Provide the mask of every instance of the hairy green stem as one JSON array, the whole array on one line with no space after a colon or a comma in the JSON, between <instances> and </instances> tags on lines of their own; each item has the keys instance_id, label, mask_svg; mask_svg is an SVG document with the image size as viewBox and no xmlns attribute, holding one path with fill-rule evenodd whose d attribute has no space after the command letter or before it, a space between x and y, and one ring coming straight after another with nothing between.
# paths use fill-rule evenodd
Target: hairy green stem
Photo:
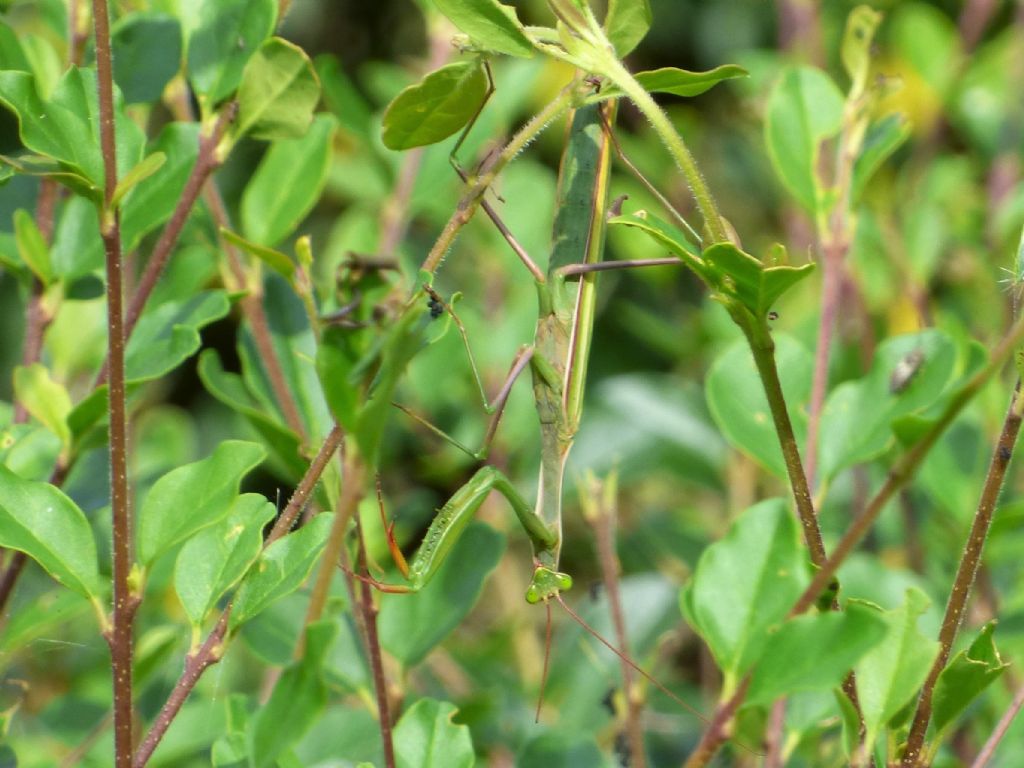
<instances>
[{"instance_id":1,"label":"hairy green stem","mask_svg":"<svg viewBox=\"0 0 1024 768\"><path fill-rule=\"evenodd\" d=\"M999 438L992 456L977 508L948 600L939 635L939 650L921 691L902 761L903 768L913 768L918 765L932 709L932 696L939 676L949 660L957 634L961 625L966 604L975 580L992 519L1021 426L1021 415L1018 401L1020 396L1020 379L1014 389Z\"/></svg>"},{"instance_id":2,"label":"hairy green stem","mask_svg":"<svg viewBox=\"0 0 1024 768\"><path fill-rule=\"evenodd\" d=\"M686 179L713 242L722 242L728 240L724 223L710 190L685 142L672 124L668 116L655 101L648 91L641 86L617 58L609 57L605 73L620 90L632 101L648 120L667 148Z\"/></svg>"}]
</instances>

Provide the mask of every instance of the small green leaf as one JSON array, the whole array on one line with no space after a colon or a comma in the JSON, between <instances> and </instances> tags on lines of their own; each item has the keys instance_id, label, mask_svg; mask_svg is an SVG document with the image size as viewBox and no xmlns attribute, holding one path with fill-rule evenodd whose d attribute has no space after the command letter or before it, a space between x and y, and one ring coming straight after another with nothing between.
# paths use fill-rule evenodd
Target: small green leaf
<instances>
[{"instance_id":1,"label":"small green leaf","mask_svg":"<svg viewBox=\"0 0 1024 768\"><path fill-rule=\"evenodd\" d=\"M400 768L472 768L476 762L469 727L451 722L458 709L453 704L431 699L420 699L402 715L394 730L394 740L396 764Z\"/></svg>"},{"instance_id":2,"label":"small green leaf","mask_svg":"<svg viewBox=\"0 0 1024 768\"><path fill-rule=\"evenodd\" d=\"M754 672L745 703L749 705L765 705L788 694L803 691L827 690L838 686L856 662L885 636L887 627L878 610L865 604L850 602L843 612L799 616L784 623L764 644L760 660ZM810 654L807 649L816 649Z\"/></svg>"},{"instance_id":3,"label":"small green leaf","mask_svg":"<svg viewBox=\"0 0 1024 768\"><path fill-rule=\"evenodd\" d=\"M666 93L684 97L691 97L704 93L715 85L725 80L748 76L748 71L736 65L722 65L711 70L702 72L693 72L673 67L669 67L635 73L634 77L649 93ZM609 88L602 90L600 96L606 98L619 93L617 89Z\"/></svg>"},{"instance_id":4,"label":"small green leaf","mask_svg":"<svg viewBox=\"0 0 1024 768\"><path fill-rule=\"evenodd\" d=\"M854 164L851 194L854 202L860 199L867 184L881 165L912 135L912 125L904 116L897 114L889 114L871 124L868 128L859 154Z\"/></svg>"},{"instance_id":5,"label":"small green leaf","mask_svg":"<svg viewBox=\"0 0 1024 768\"><path fill-rule=\"evenodd\" d=\"M225 239L261 261L290 282L294 276L296 268L294 261L285 254L272 248L261 245L246 239L225 227L221 227L220 232Z\"/></svg>"},{"instance_id":6,"label":"small green leaf","mask_svg":"<svg viewBox=\"0 0 1024 768\"><path fill-rule=\"evenodd\" d=\"M243 193L241 206L243 231L248 239L262 245L273 247L292 234L320 198L330 166L331 147L337 123L331 115L319 115L305 136L299 139L277 141L264 156ZM291 274L281 272L287 279Z\"/></svg>"},{"instance_id":7,"label":"small green leaf","mask_svg":"<svg viewBox=\"0 0 1024 768\"><path fill-rule=\"evenodd\" d=\"M130 382L140 382L159 378L175 368L201 348L200 330L207 325L226 316L230 309L230 304L224 291L202 291L181 302L168 302L145 312L134 329L126 348L126 376Z\"/></svg>"},{"instance_id":8,"label":"small green leaf","mask_svg":"<svg viewBox=\"0 0 1024 768\"><path fill-rule=\"evenodd\" d=\"M967 707L976 698L1005 671L1009 664L1002 660L992 638L996 622L991 620L981 630L969 647L954 656L939 675L934 692L932 723L940 737Z\"/></svg>"},{"instance_id":9,"label":"small green leaf","mask_svg":"<svg viewBox=\"0 0 1024 768\"><path fill-rule=\"evenodd\" d=\"M865 5L860 5L853 9L848 17L841 48L841 57L844 67L852 82L850 91L852 95L858 95L864 91L871 62L870 51L875 32L882 19L882 14Z\"/></svg>"},{"instance_id":10,"label":"small green leaf","mask_svg":"<svg viewBox=\"0 0 1024 768\"><path fill-rule=\"evenodd\" d=\"M143 502L138 518L138 551L141 562L148 567L161 554L201 530L220 521L229 512L237 494L241 478L265 459L265 450L258 444L240 441L224 441L206 459L174 469L156 481Z\"/></svg>"},{"instance_id":11,"label":"small green leaf","mask_svg":"<svg viewBox=\"0 0 1024 768\"><path fill-rule=\"evenodd\" d=\"M434 0L434 4L458 29L470 37L473 42L485 50L523 57L530 57L533 53L533 45L516 15L515 9L511 6L501 4L493 0Z\"/></svg>"},{"instance_id":12,"label":"small green leaf","mask_svg":"<svg viewBox=\"0 0 1024 768\"><path fill-rule=\"evenodd\" d=\"M32 415L59 438L65 451L70 450L72 436L67 420L72 408L70 396L64 386L52 379L46 367L38 363L26 367L17 367L13 375L16 400Z\"/></svg>"},{"instance_id":13,"label":"small green leaf","mask_svg":"<svg viewBox=\"0 0 1024 768\"><path fill-rule=\"evenodd\" d=\"M496 567L505 549L505 537L486 524L473 522L466 530L431 581L411 599L383 601L379 617L379 629L382 646L409 668L416 665L452 631L461 623L480 597L485 580Z\"/></svg>"},{"instance_id":14,"label":"small green leaf","mask_svg":"<svg viewBox=\"0 0 1024 768\"><path fill-rule=\"evenodd\" d=\"M238 138L245 135L264 140L286 139L300 139L305 135L313 119L313 112L320 98L320 85L311 61L301 48L281 38L273 37L266 41L246 64L238 91L239 110L237 119L232 128L232 135Z\"/></svg>"},{"instance_id":15,"label":"small green leaf","mask_svg":"<svg viewBox=\"0 0 1024 768\"><path fill-rule=\"evenodd\" d=\"M156 173L164 164L167 156L160 152L155 152L149 155L125 174L119 181L110 204L110 208L117 208L126 194L138 184Z\"/></svg>"},{"instance_id":16,"label":"small green leaf","mask_svg":"<svg viewBox=\"0 0 1024 768\"><path fill-rule=\"evenodd\" d=\"M765 126L765 139L773 166L785 186L798 202L813 214L823 213L825 208L824 191L817 175L820 142L838 133L842 123L843 97L831 79L820 70L805 67L786 70L769 96Z\"/></svg>"},{"instance_id":17,"label":"small green leaf","mask_svg":"<svg viewBox=\"0 0 1024 768\"><path fill-rule=\"evenodd\" d=\"M646 35L652 23L652 15L649 0L609 0L607 13L604 21L604 25L608 39L613 45L620 59L631 52Z\"/></svg>"},{"instance_id":18,"label":"small green leaf","mask_svg":"<svg viewBox=\"0 0 1024 768\"><path fill-rule=\"evenodd\" d=\"M220 522L200 531L187 541L180 551L176 561L174 581L177 594L192 624L199 626L221 597L239 581L258 556L263 542L262 529L275 515L276 507L260 494L243 494L234 500L225 518Z\"/></svg>"},{"instance_id":19,"label":"small green leaf","mask_svg":"<svg viewBox=\"0 0 1024 768\"><path fill-rule=\"evenodd\" d=\"M918 588L908 588L903 606L896 610L883 612L879 615L887 623L887 632L883 641L863 656L855 668L859 703L866 731L865 740L866 749L870 751L882 728L909 702L915 697L926 677L939 648L938 642L922 635L917 628L918 620L930 603L927 598Z\"/></svg>"},{"instance_id":20,"label":"small green leaf","mask_svg":"<svg viewBox=\"0 0 1024 768\"><path fill-rule=\"evenodd\" d=\"M232 631L257 615L273 603L298 589L305 580L318 560L327 538L334 518L334 513L321 513L300 529L279 539L264 550L239 587L230 618L230 627Z\"/></svg>"},{"instance_id":21,"label":"small green leaf","mask_svg":"<svg viewBox=\"0 0 1024 768\"><path fill-rule=\"evenodd\" d=\"M320 716L327 702L328 691L324 676L324 658L334 640L337 629L333 621L312 623L307 627L305 649L302 659L285 670L278 680L268 701L259 709L250 722L250 753L254 758L252 766L260 768L277 765L277 759L298 741Z\"/></svg>"},{"instance_id":22,"label":"small green leaf","mask_svg":"<svg viewBox=\"0 0 1024 768\"><path fill-rule=\"evenodd\" d=\"M129 104L155 102L160 99L167 84L179 72L182 62L182 33L180 21L164 13L143 11L129 13L119 18L112 31L113 63L115 81Z\"/></svg>"},{"instance_id":23,"label":"small green leaf","mask_svg":"<svg viewBox=\"0 0 1024 768\"><path fill-rule=\"evenodd\" d=\"M813 271L814 265L810 263L799 267L783 266L765 267L764 263L755 257L742 251L730 242L712 244L703 252L703 257L714 275L712 287L719 293L736 299L751 312L756 320L763 321L773 305L783 294Z\"/></svg>"},{"instance_id":24,"label":"small green leaf","mask_svg":"<svg viewBox=\"0 0 1024 768\"><path fill-rule=\"evenodd\" d=\"M44 285L49 285L54 278L49 248L33 217L25 209L19 209L14 213L13 220L17 250L21 260Z\"/></svg>"},{"instance_id":25,"label":"small green leaf","mask_svg":"<svg viewBox=\"0 0 1024 768\"><path fill-rule=\"evenodd\" d=\"M749 508L732 525L724 538L704 550L697 564L692 580L682 593L682 608L687 621L706 641L725 677L724 689L730 691L763 653L771 628L782 622L808 582L809 578L794 516L785 502L779 499L769 499Z\"/></svg>"},{"instance_id":26,"label":"small green leaf","mask_svg":"<svg viewBox=\"0 0 1024 768\"><path fill-rule=\"evenodd\" d=\"M737 340L714 362L706 378L706 396L712 416L729 442L749 455L781 479L788 475L764 389L748 345L744 340ZM810 395L813 360L811 354L796 339L777 333L774 337L776 362L786 402L798 442L802 443L807 426L803 407Z\"/></svg>"},{"instance_id":27,"label":"small green leaf","mask_svg":"<svg viewBox=\"0 0 1024 768\"><path fill-rule=\"evenodd\" d=\"M188 72L193 87L204 103L214 105L231 95L239 85L247 61L273 30L276 19L277 7L275 0L219 0L200 4L199 24L191 34L188 44Z\"/></svg>"},{"instance_id":28,"label":"small green leaf","mask_svg":"<svg viewBox=\"0 0 1024 768\"><path fill-rule=\"evenodd\" d=\"M383 117L383 142L389 149L402 150L439 142L463 128L479 109L487 89L487 79L483 68L477 60L454 62L430 73L423 80L404 89L389 105Z\"/></svg>"},{"instance_id":29,"label":"small green leaf","mask_svg":"<svg viewBox=\"0 0 1024 768\"><path fill-rule=\"evenodd\" d=\"M102 584L98 570L96 546L88 520L76 504L61 491L49 483L27 481L17 476L5 467L0 466L0 546L23 552L37 562L57 581L95 603L102 597Z\"/></svg>"},{"instance_id":30,"label":"small green leaf","mask_svg":"<svg viewBox=\"0 0 1024 768\"><path fill-rule=\"evenodd\" d=\"M705 283L709 284L710 276L701 256L700 248L692 242L691 238L672 225L646 210L639 210L629 214L614 217L609 220L609 225L620 225L636 228L646 233L677 256Z\"/></svg>"}]
</instances>

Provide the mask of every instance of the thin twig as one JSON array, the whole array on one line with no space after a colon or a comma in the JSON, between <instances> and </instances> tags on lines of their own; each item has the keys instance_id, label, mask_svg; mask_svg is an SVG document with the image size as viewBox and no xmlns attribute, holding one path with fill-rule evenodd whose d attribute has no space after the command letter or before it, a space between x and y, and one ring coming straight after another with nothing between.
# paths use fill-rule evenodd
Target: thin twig
<instances>
[{"instance_id":1,"label":"thin twig","mask_svg":"<svg viewBox=\"0 0 1024 768\"><path fill-rule=\"evenodd\" d=\"M977 508L950 594L939 635L939 650L923 686L908 737L902 763L907 768L918 765L932 711L932 696L935 685L952 652L953 645L962 622L965 608L973 586L996 505L1002 489L1021 425L1021 414L1018 402L1020 394L1019 378L1012 395L1000 436L992 456Z\"/></svg>"},{"instance_id":2,"label":"thin twig","mask_svg":"<svg viewBox=\"0 0 1024 768\"><path fill-rule=\"evenodd\" d=\"M971 768L983 768L993 756L1000 742L1005 735L1016 716L1024 704L1024 686L1020 686L1017 690L1010 705L999 721L996 727L971 765Z\"/></svg>"},{"instance_id":3,"label":"thin twig","mask_svg":"<svg viewBox=\"0 0 1024 768\"><path fill-rule=\"evenodd\" d=\"M357 605L365 631L365 639L369 657L377 700L379 726L384 754L385 768L395 768L396 764L392 734L393 725L388 696L387 683L384 671L377 627L378 610L374 602L372 589L368 581L360 579L360 599ZM368 576L365 542L358 515L354 517L358 546L357 567L360 573Z\"/></svg>"}]
</instances>

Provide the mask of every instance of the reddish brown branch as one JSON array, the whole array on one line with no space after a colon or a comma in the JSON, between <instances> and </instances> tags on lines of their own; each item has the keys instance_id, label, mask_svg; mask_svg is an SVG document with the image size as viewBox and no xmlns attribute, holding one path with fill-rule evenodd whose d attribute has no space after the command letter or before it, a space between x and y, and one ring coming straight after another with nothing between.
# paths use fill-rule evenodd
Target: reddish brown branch
<instances>
[{"instance_id":1,"label":"reddish brown branch","mask_svg":"<svg viewBox=\"0 0 1024 768\"><path fill-rule=\"evenodd\" d=\"M921 691L902 761L904 768L911 768L918 765L932 711L932 695L939 676L949 659L977 573L994 512L1014 450L1021 424L1021 415L1018 404L1021 384L1018 380L993 454L974 518L951 590L939 636L940 649Z\"/></svg>"}]
</instances>

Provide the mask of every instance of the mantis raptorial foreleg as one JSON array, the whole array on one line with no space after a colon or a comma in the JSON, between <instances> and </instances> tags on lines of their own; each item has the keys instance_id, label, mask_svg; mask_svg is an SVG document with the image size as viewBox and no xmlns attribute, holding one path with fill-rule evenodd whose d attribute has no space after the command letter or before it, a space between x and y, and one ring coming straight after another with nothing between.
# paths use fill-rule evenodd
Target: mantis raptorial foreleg
<instances>
[{"instance_id":1,"label":"mantis raptorial foreleg","mask_svg":"<svg viewBox=\"0 0 1024 768\"><path fill-rule=\"evenodd\" d=\"M497 491L507 500L530 539L534 550L535 572L526 594L526 602L535 603L546 600L571 587L572 579L568 575L557 571L556 546L558 542L557 535L541 520L504 474L492 466L484 466L448 500L433 519L415 556L409 562L402 554L393 536L393 523L387 523L379 481L377 488L379 505L392 557L407 583L403 584L389 584L365 577L361 577L382 591L394 593L407 593L419 591L430 581L476 512L492 491Z\"/></svg>"}]
</instances>

